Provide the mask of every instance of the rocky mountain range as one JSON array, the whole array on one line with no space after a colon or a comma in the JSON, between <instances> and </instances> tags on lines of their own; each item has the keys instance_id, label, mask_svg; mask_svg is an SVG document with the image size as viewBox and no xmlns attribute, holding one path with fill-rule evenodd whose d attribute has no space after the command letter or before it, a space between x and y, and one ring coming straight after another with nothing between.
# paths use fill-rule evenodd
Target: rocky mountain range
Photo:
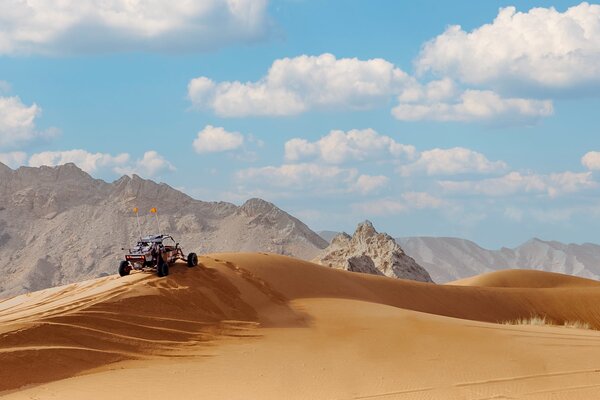
<instances>
[{"instance_id":1,"label":"rocky mountain range","mask_svg":"<svg viewBox=\"0 0 600 400\"><path fill-rule=\"evenodd\" d=\"M437 237L408 237L396 239L403 249L431 274L433 280L439 283L443 283L471 276L508 268L533 269L579 276L599 280L600 276L600 245L588 243L582 244L565 244L554 241L545 241L535 238L530 240L515 248L502 248L498 250L490 250L483 248L471 241L457 238Z\"/></svg>"},{"instance_id":2,"label":"rocky mountain range","mask_svg":"<svg viewBox=\"0 0 600 400\"><path fill-rule=\"evenodd\" d=\"M313 261L326 266L357 272L425 282L432 282L430 275L426 270L416 263L414 259L408 256L391 236L385 233L378 233L369 220L358 225L352 237L344 232L334 236L329 246L317 257Z\"/></svg>"},{"instance_id":3,"label":"rocky mountain range","mask_svg":"<svg viewBox=\"0 0 600 400\"><path fill-rule=\"evenodd\" d=\"M329 244L297 219L264 200L252 199L240 206L225 202L205 202L194 199L164 183L159 184L136 176L125 176L111 183L93 178L72 163L56 167L21 167L14 171L0 162L0 297L7 296L114 273L125 252L121 249L130 247L139 235L132 208L139 207L143 233L155 233L157 227L146 211L155 206L159 211L161 230L174 236L186 252L245 251L264 251L290 255L306 259L314 257Z\"/></svg>"},{"instance_id":4,"label":"rocky mountain range","mask_svg":"<svg viewBox=\"0 0 600 400\"><path fill-rule=\"evenodd\" d=\"M261 251L285 254L305 259L320 258L322 263L352 270L441 283L506 268L528 268L569 274L600 280L600 246L588 243L580 245L533 239L517 247L494 250L485 249L470 241L456 238L410 237L394 239L401 247L390 244L391 237L377 233L371 224L362 224L354 235L338 235L329 248L324 252L329 243L297 219L262 199L251 199L240 206L225 202L205 202L194 199L164 183L159 184L136 176L125 176L111 183L93 178L73 164L51 167L22 167L14 171L0 162L0 297L12 295L114 273L125 252L121 249L130 247L139 235L132 208L139 207L143 233L155 233L156 225L147 212L151 207L158 207L162 231L173 235L186 252L247 251ZM412 275L406 275L398 265L413 268ZM321 234L328 239L333 238L336 232L328 231Z\"/></svg>"}]
</instances>

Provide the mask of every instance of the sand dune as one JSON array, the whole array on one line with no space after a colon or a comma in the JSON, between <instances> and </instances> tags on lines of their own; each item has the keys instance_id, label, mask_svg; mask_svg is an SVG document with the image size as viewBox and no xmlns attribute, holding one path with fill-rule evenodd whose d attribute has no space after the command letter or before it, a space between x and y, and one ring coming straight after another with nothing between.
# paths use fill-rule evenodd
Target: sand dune
<instances>
[{"instance_id":1,"label":"sand dune","mask_svg":"<svg viewBox=\"0 0 600 400\"><path fill-rule=\"evenodd\" d=\"M534 271L505 271L447 285L438 285L344 272L273 254L212 254L200 258L201 265L192 269L177 264L168 279L140 273L123 278L109 277L23 295L0 302L0 391L7 399L54 398L203 398L226 399L335 398L455 398L459 399L514 398L594 398L600 393L600 331L563 328L501 325L491 323L542 314L557 322L579 320L600 329L600 285L594 281Z\"/></svg>"},{"instance_id":2,"label":"sand dune","mask_svg":"<svg viewBox=\"0 0 600 400\"><path fill-rule=\"evenodd\" d=\"M519 288L546 288L569 287L600 287L599 281L573 276L556 273L525 269L508 269L506 270L496 271L450 282L446 285L473 286L496 287Z\"/></svg>"}]
</instances>

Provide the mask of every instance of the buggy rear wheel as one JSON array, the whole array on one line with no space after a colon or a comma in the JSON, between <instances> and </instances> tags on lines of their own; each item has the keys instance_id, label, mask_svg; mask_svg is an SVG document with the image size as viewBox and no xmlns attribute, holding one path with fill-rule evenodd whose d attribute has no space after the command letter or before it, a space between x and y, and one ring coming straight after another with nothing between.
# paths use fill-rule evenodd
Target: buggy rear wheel
<instances>
[{"instance_id":1,"label":"buggy rear wheel","mask_svg":"<svg viewBox=\"0 0 600 400\"><path fill-rule=\"evenodd\" d=\"M159 258L157 268L157 274L159 277L163 277L168 275L169 273L169 267L168 263L163 260L161 255Z\"/></svg>"},{"instance_id":2,"label":"buggy rear wheel","mask_svg":"<svg viewBox=\"0 0 600 400\"><path fill-rule=\"evenodd\" d=\"M120 277L121 276L125 276L130 274L132 268L129 263L128 261L124 260L120 262L119 269L118 269Z\"/></svg>"},{"instance_id":3,"label":"buggy rear wheel","mask_svg":"<svg viewBox=\"0 0 600 400\"><path fill-rule=\"evenodd\" d=\"M187 263L188 267L193 267L198 265L198 258L196 254L196 253L191 252L193 253L189 253L187 257Z\"/></svg>"}]
</instances>

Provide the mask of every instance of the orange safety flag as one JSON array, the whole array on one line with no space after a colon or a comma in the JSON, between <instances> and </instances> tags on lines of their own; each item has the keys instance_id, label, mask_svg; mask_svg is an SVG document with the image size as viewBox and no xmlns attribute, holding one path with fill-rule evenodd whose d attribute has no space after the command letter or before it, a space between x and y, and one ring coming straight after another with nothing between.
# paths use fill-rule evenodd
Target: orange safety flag
<instances>
[{"instance_id":1,"label":"orange safety flag","mask_svg":"<svg viewBox=\"0 0 600 400\"><path fill-rule=\"evenodd\" d=\"M152 213L156 213L157 211L158 210L154 207L150 209L151 214Z\"/></svg>"},{"instance_id":2,"label":"orange safety flag","mask_svg":"<svg viewBox=\"0 0 600 400\"><path fill-rule=\"evenodd\" d=\"M139 211L137 207L135 207L134 209L133 207L133 212L135 213L139 213L137 212Z\"/></svg>"}]
</instances>

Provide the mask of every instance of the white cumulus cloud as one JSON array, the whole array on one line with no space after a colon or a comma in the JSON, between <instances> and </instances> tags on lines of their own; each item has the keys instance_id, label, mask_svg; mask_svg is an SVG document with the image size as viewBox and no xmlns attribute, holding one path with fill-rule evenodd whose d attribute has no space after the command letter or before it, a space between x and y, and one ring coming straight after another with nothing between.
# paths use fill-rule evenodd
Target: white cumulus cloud
<instances>
[{"instance_id":1,"label":"white cumulus cloud","mask_svg":"<svg viewBox=\"0 0 600 400\"><path fill-rule=\"evenodd\" d=\"M357 169L311 163L301 163L299 164L284 164L280 166L269 166L245 169L236 172L236 180L243 185L255 185L267 186L299 192L304 192L308 190L326 193L356 192L362 194L366 194L378 190L387 184L389 178L382 176L375 176L360 174Z\"/></svg>"},{"instance_id":2,"label":"white cumulus cloud","mask_svg":"<svg viewBox=\"0 0 600 400\"><path fill-rule=\"evenodd\" d=\"M408 75L388 61L381 59L360 60L356 58L345 58L337 59L333 54L323 54L318 56L303 55L298 57L278 59L274 61L265 77L255 82L226 81L217 83L206 77L199 77L190 81L188 87L188 95L194 106L200 109L210 109L218 115L226 117L240 117L254 115L266 115L273 116L294 115L317 108L366 109L386 101L394 94L399 93L400 89L409 79Z\"/></svg>"},{"instance_id":3,"label":"white cumulus cloud","mask_svg":"<svg viewBox=\"0 0 600 400\"><path fill-rule=\"evenodd\" d=\"M591 172L576 173L570 171L545 175L541 174L527 173L522 173L514 171L503 176L495 178L490 178L477 181L440 181L439 184L445 191L461 194L471 195L476 194L494 197L507 196L526 193L541 194L545 194L552 197L598 187L598 185L594 180Z\"/></svg>"},{"instance_id":4,"label":"white cumulus cloud","mask_svg":"<svg viewBox=\"0 0 600 400\"><path fill-rule=\"evenodd\" d=\"M587 189L595 188L599 186L594 180L591 172L584 172L580 173L576 172L567 171L563 172L550 174L547 179L548 181L548 194L552 197L568 193L572 193Z\"/></svg>"},{"instance_id":5,"label":"white cumulus cloud","mask_svg":"<svg viewBox=\"0 0 600 400\"><path fill-rule=\"evenodd\" d=\"M491 174L505 171L508 167L506 163L502 161L491 161L484 155L480 153L466 148L457 147L446 149L436 148L422 152L416 161L410 164L398 167L399 172L404 176L409 176L417 173L423 173L427 175L444 175L467 174Z\"/></svg>"},{"instance_id":6,"label":"white cumulus cloud","mask_svg":"<svg viewBox=\"0 0 600 400\"><path fill-rule=\"evenodd\" d=\"M269 29L266 0L215 0L166 2L162 1L100 0L64 0L60 1L31 0L27 1L0 1L0 54L68 54L125 51L161 51L165 52L188 51L199 51L216 48L232 43L251 42L264 37Z\"/></svg>"},{"instance_id":7,"label":"white cumulus cloud","mask_svg":"<svg viewBox=\"0 0 600 400\"><path fill-rule=\"evenodd\" d=\"M389 182L389 178L382 175L378 175L374 176L370 175L362 174L357 179L355 183L351 185L350 189L361 194L367 194L375 192L380 189L385 187Z\"/></svg>"},{"instance_id":8,"label":"white cumulus cloud","mask_svg":"<svg viewBox=\"0 0 600 400\"><path fill-rule=\"evenodd\" d=\"M530 124L553 113L553 101L514 97L504 97L492 90L466 89L460 87L449 77L422 84L385 59L360 60L356 58L337 58L331 54L326 53L318 56L305 55L274 60L266 76L257 81L250 82L230 81L216 82L203 75L191 80L188 85L188 97L197 110L210 110L223 117L268 116L282 116L295 115L314 110L362 110L384 105L397 96L398 104L391 112L396 119L412 121L419 120L454 121L496 121L518 124Z\"/></svg>"},{"instance_id":9,"label":"white cumulus cloud","mask_svg":"<svg viewBox=\"0 0 600 400\"><path fill-rule=\"evenodd\" d=\"M414 146L399 143L389 136L380 135L374 129L354 129L347 132L339 130L333 130L315 142L310 142L304 139L298 138L291 139L285 143L285 160L290 161L299 161L311 158L316 158L329 164L340 164L348 162L375 160L383 158L406 158L411 159L416 153Z\"/></svg>"},{"instance_id":10,"label":"white cumulus cloud","mask_svg":"<svg viewBox=\"0 0 600 400\"><path fill-rule=\"evenodd\" d=\"M38 105L34 104L28 106L24 104L19 97L14 96L12 97L0 97L0 148L18 148L37 139L46 139L54 137L58 134L58 130L52 128L47 130L41 131L36 128L35 121L41 114L42 110Z\"/></svg>"},{"instance_id":11,"label":"white cumulus cloud","mask_svg":"<svg viewBox=\"0 0 600 400\"><path fill-rule=\"evenodd\" d=\"M581 158L581 162L583 166L590 170L600 170L600 152L596 151L591 151L587 153Z\"/></svg>"},{"instance_id":12,"label":"white cumulus cloud","mask_svg":"<svg viewBox=\"0 0 600 400\"><path fill-rule=\"evenodd\" d=\"M244 136L237 132L229 132L221 127L215 127L211 125L207 125L199 132L196 138L193 142L193 146L196 152L200 154L206 153L221 152L235 150L241 147L244 143Z\"/></svg>"},{"instance_id":13,"label":"white cumulus cloud","mask_svg":"<svg viewBox=\"0 0 600 400\"><path fill-rule=\"evenodd\" d=\"M457 25L448 27L445 32L424 45L416 61L417 68L419 72L431 71L442 76L453 77L467 84L486 85L497 88L517 88L523 85L539 88L558 90L571 89L600 83L600 5L584 2L561 13L554 8L534 8L526 12L519 12L513 7L501 8L494 21L467 32Z\"/></svg>"},{"instance_id":14,"label":"white cumulus cloud","mask_svg":"<svg viewBox=\"0 0 600 400\"><path fill-rule=\"evenodd\" d=\"M426 84L421 84L414 80L407 84L398 97L398 100L403 103L433 102L437 102L454 98L458 94L458 89L454 81L448 78L444 78L444 79L431 81Z\"/></svg>"},{"instance_id":15,"label":"white cumulus cloud","mask_svg":"<svg viewBox=\"0 0 600 400\"><path fill-rule=\"evenodd\" d=\"M540 100L521 98L504 98L491 90L477 90L467 89L454 99L448 99L449 92L421 93L416 89L411 89L399 96L400 103L392 109L392 115L399 120L410 121L428 120L441 121L459 121L463 122L476 121L501 121L507 123L534 123L542 117L553 115L553 103L549 100ZM441 98L448 101L436 101ZM412 102L401 102L409 100Z\"/></svg>"}]
</instances>

